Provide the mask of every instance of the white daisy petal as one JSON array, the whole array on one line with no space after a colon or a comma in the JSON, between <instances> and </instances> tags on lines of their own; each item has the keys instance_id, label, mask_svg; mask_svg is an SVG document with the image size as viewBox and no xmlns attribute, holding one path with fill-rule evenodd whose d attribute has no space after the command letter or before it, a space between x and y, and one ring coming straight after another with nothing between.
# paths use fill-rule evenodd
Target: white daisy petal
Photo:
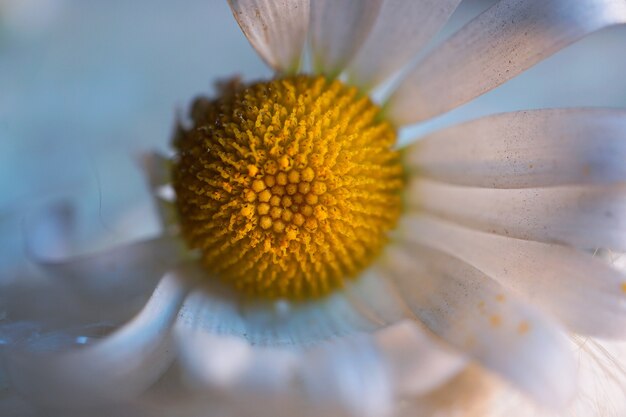
<instances>
[{"instance_id":1,"label":"white daisy petal","mask_svg":"<svg viewBox=\"0 0 626 417\"><path fill-rule=\"evenodd\" d=\"M315 71L332 78L337 77L358 51L373 27L383 0L312 0L311 7L310 37L312 46L312 58Z\"/></svg>"},{"instance_id":2,"label":"white daisy petal","mask_svg":"<svg viewBox=\"0 0 626 417\"><path fill-rule=\"evenodd\" d=\"M626 112L619 110L589 109L547 109L541 110L512 112L482 118L445 129L430 135L408 148L406 162L421 174L438 180L457 184L492 188L510 188L539 187L570 184L605 184L626 181L626 139Z\"/></svg>"},{"instance_id":3,"label":"white daisy petal","mask_svg":"<svg viewBox=\"0 0 626 417\"><path fill-rule=\"evenodd\" d=\"M181 240L167 235L156 238L128 244L94 254L80 256L67 260L59 261L39 258L33 259L36 263L48 276L69 287L88 300L98 303L123 305L135 297L143 295L153 290L159 278L183 259L184 251Z\"/></svg>"},{"instance_id":4,"label":"white daisy petal","mask_svg":"<svg viewBox=\"0 0 626 417\"><path fill-rule=\"evenodd\" d=\"M150 189L153 191L170 182L170 171L171 161L165 156L157 152L147 152L139 156L138 162L146 175Z\"/></svg>"},{"instance_id":5,"label":"white daisy petal","mask_svg":"<svg viewBox=\"0 0 626 417\"><path fill-rule=\"evenodd\" d=\"M619 0L503 0L472 21L428 56L414 68L400 84L388 103L389 116L399 125L419 122L450 110L492 89L566 46L586 35L609 26L626 22L626 3Z\"/></svg>"},{"instance_id":6,"label":"white daisy petal","mask_svg":"<svg viewBox=\"0 0 626 417\"><path fill-rule=\"evenodd\" d=\"M85 406L120 401L136 397L155 381L169 365L173 357L169 333L186 290L173 273L163 279L147 304L139 315L111 335L84 347L58 352L56 346L49 346L49 341L29 340L29 345L23 349L16 345L6 351L6 367L10 382L23 395L42 405L62 407Z\"/></svg>"},{"instance_id":7,"label":"white daisy petal","mask_svg":"<svg viewBox=\"0 0 626 417\"><path fill-rule=\"evenodd\" d=\"M309 24L309 0L229 0L232 11L243 32L257 52L269 66L280 72L290 72L298 69Z\"/></svg>"},{"instance_id":8,"label":"white daisy petal","mask_svg":"<svg viewBox=\"0 0 626 417\"><path fill-rule=\"evenodd\" d=\"M364 311L361 307L360 297L381 289L381 284L372 277L354 283L349 290L337 292L322 299L290 303L286 301L254 301L243 298L231 289L223 287L217 282L208 282L205 270L198 268L191 273L198 275L198 281L207 283L189 296L181 309L179 320L186 326L213 334L243 337L251 344L261 346L300 348L310 346L331 338L338 337L357 332L369 332L388 324L383 318L398 317L389 303L376 302L376 312L381 311L382 317L372 317L371 311Z\"/></svg>"},{"instance_id":9,"label":"white daisy petal","mask_svg":"<svg viewBox=\"0 0 626 417\"><path fill-rule=\"evenodd\" d=\"M220 389L249 394L261 390L269 395L278 395L298 381L300 393L310 400L318 398L330 410L345 410L350 415L378 415L388 409L392 389L401 394L425 393L438 387L462 369L465 360L428 337L425 333L405 322L392 327L379 327L388 320L398 321L397 301L386 293L390 291L372 273L340 293L308 303L254 302L241 300L233 293L216 285L198 290L187 299L179 315L176 332L184 373L193 386L203 389ZM388 302L377 301L373 307L364 311L352 303L357 300L361 305L375 290L378 298L387 298ZM392 374L395 385L386 380ZM364 396L372 400L364 403Z\"/></svg>"},{"instance_id":10,"label":"white daisy petal","mask_svg":"<svg viewBox=\"0 0 626 417\"><path fill-rule=\"evenodd\" d=\"M257 347L250 345L248 341L242 337L212 334L204 331L198 331L180 322L176 327L177 344L179 351L179 356L188 382L194 390L215 389L241 390L255 393L276 394L289 388L297 362L298 357L296 351L283 348Z\"/></svg>"},{"instance_id":11,"label":"white daisy petal","mask_svg":"<svg viewBox=\"0 0 626 417\"><path fill-rule=\"evenodd\" d=\"M342 409L348 410L351 416L377 417L389 415L392 408L393 390L393 384L383 359L370 338L366 334L357 336L341 338L326 342L309 352L302 358L299 379L303 386L304 391L313 402L319 404L323 410Z\"/></svg>"},{"instance_id":12,"label":"white daisy petal","mask_svg":"<svg viewBox=\"0 0 626 417\"><path fill-rule=\"evenodd\" d=\"M593 249L605 247L626 251L626 185L598 186L564 186L541 188L509 189L496 189L459 186L423 179L415 179L409 185L409 198L413 206L449 220L483 231L523 239L554 243L563 243L585 249Z\"/></svg>"},{"instance_id":13,"label":"white daisy petal","mask_svg":"<svg viewBox=\"0 0 626 417\"><path fill-rule=\"evenodd\" d=\"M591 255L566 247L512 238L473 230L426 215L414 215L407 219L401 230L406 230L406 237L409 241L442 251L466 262L519 295L559 318L573 332L602 337L623 337L626 333L626 276Z\"/></svg>"},{"instance_id":14,"label":"white daisy petal","mask_svg":"<svg viewBox=\"0 0 626 417\"><path fill-rule=\"evenodd\" d=\"M411 320L401 320L392 325L376 331L372 336L376 346L387 365L388 370L400 395L413 396L428 393L439 387L456 375L464 368L467 362L465 356L455 352L450 348L438 342L434 337Z\"/></svg>"},{"instance_id":15,"label":"white daisy petal","mask_svg":"<svg viewBox=\"0 0 626 417\"><path fill-rule=\"evenodd\" d=\"M64 256L69 253L74 242L72 238L76 235L77 222L76 221L76 207L68 202L60 202L62 203L48 206L40 213L29 218L23 223L25 227L24 237L27 255L36 256L37 253L46 253L52 256Z\"/></svg>"},{"instance_id":16,"label":"white daisy petal","mask_svg":"<svg viewBox=\"0 0 626 417\"><path fill-rule=\"evenodd\" d=\"M374 87L396 72L412 58L442 27L456 8L461 0L418 0L408 1L386 0L381 7L380 14L372 31L365 43L349 67L348 71L351 83L366 89Z\"/></svg>"},{"instance_id":17,"label":"white daisy petal","mask_svg":"<svg viewBox=\"0 0 626 417\"><path fill-rule=\"evenodd\" d=\"M170 170L171 163L169 159L162 155L156 152L151 152L140 155L138 162L143 170L151 192L155 200L155 205L159 215L159 218L162 228L167 232L176 230L177 221L175 208L173 202L175 199L175 193L171 185Z\"/></svg>"},{"instance_id":18,"label":"white daisy petal","mask_svg":"<svg viewBox=\"0 0 626 417\"><path fill-rule=\"evenodd\" d=\"M554 407L562 407L570 400L574 392L574 363L567 341L560 333L557 327L549 323L539 314L513 298L500 285L469 265L443 253L420 246L391 248L386 267L408 306L429 328L456 347L476 359L489 369L501 375L542 403Z\"/></svg>"}]
</instances>

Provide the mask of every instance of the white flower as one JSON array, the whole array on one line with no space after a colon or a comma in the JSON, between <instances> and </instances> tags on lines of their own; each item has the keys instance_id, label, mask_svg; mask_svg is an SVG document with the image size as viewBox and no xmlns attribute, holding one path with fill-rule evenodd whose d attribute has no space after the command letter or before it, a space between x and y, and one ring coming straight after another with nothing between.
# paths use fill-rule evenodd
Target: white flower
<instances>
[{"instance_id":1,"label":"white flower","mask_svg":"<svg viewBox=\"0 0 626 417\"><path fill-rule=\"evenodd\" d=\"M170 201L168 163L154 154L143 161L164 219L164 236L92 256L60 263L40 263L47 273L69 282L88 301L126 312L131 299L157 286L138 316L103 337L103 326L77 329L81 337L71 342L88 346L59 349L72 330L34 336L18 324L2 326L7 383L47 413L61 409L63 416L102 413L106 415L364 415L458 413L484 414L498 381L504 379L541 408L565 411L578 390L576 348L601 351L590 337L622 339L626 336L626 274L614 264L613 254L626 251L626 163L626 111L599 109L552 109L498 114L432 133L404 150L410 179L405 191L407 207L382 256L356 280L323 298L301 301L250 299L211 280L179 239ZM332 79L344 74L345 82L368 94L395 75L390 94L380 102L385 120L400 128L435 117L483 94L583 36L606 27L626 22L626 1L615 0L501 0L412 66L408 63L442 27L461 0L380 1L231 0L234 16L259 54L279 75L298 71L308 35L311 44L310 57L315 73ZM613 361L602 363L619 383L624 371ZM612 397L616 405L597 411L621 413L624 399Z\"/></svg>"}]
</instances>

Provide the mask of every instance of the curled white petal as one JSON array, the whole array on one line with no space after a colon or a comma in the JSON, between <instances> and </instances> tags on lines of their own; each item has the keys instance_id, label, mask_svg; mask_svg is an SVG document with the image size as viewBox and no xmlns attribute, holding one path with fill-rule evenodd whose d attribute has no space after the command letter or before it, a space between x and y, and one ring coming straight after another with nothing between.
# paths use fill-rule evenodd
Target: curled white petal
<instances>
[{"instance_id":1,"label":"curled white petal","mask_svg":"<svg viewBox=\"0 0 626 417\"><path fill-rule=\"evenodd\" d=\"M562 246L518 239L477 231L424 214L410 216L402 226L408 241L439 250L462 260L498 282L518 295L560 319L570 330L583 334L602 337L623 337L626 333L626 276L602 261L575 249Z\"/></svg>"},{"instance_id":2,"label":"curled white petal","mask_svg":"<svg viewBox=\"0 0 626 417\"><path fill-rule=\"evenodd\" d=\"M394 395L391 376L380 353L366 335L348 337L326 342L308 352L301 362L298 378L307 396L315 403L320 404L322 409L326 408L330 410L334 408L347 410L349 415L369 417L387 416L391 413Z\"/></svg>"},{"instance_id":3,"label":"curled white petal","mask_svg":"<svg viewBox=\"0 0 626 417\"><path fill-rule=\"evenodd\" d=\"M87 346L63 351L50 351L48 346L25 346L26 349L10 345L6 352L6 366L10 383L24 396L44 406L66 407L89 406L121 401L134 398L157 380L173 359L173 350L171 346L170 332L186 290L176 275L172 274L163 279L142 311L131 321L110 335Z\"/></svg>"},{"instance_id":4,"label":"curled white petal","mask_svg":"<svg viewBox=\"0 0 626 417\"><path fill-rule=\"evenodd\" d=\"M138 161L143 171L151 191L163 230L168 233L173 232L177 230L177 223L176 212L173 203L175 199L175 192L171 186L170 169L170 160L164 156L156 152L149 152L139 156Z\"/></svg>"},{"instance_id":5,"label":"curled white petal","mask_svg":"<svg viewBox=\"0 0 626 417\"><path fill-rule=\"evenodd\" d=\"M626 3L619 0L502 0L472 21L434 51L409 72L390 99L388 105L389 116L399 125L414 123L436 116L468 101L496 87L545 58L586 35L606 27L626 22Z\"/></svg>"},{"instance_id":6,"label":"curled white petal","mask_svg":"<svg viewBox=\"0 0 626 417\"><path fill-rule=\"evenodd\" d=\"M422 330L407 322L386 326L387 320L397 320L400 314L389 306L398 300L392 297L385 302L374 303L373 309L366 312L354 306L352 297L341 293L309 303L249 303L218 287L206 287L193 293L186 301L179 316L176 332L183 374L193 390L201 392L229 392L250 399L262 392L268 402L282 401L288 396L312 407L343 415L380 415L389 411L392 399L397 395L414 395L428 392L440 386L461 370L465 363L465 358L442 346ZM345 289L363 302L373 291L385 289L373 274L366 281L363 291ZM391 297L386 289L377 297Z\"/></svg>"},{"instance_id":7,"label":"curled white petal","mask_svg":"<svg viewBox=\"0 0 626 417\"><path fill-rule=\"evenodd\" d=\"M439 252L420 246L405 246L390 249L385 267L411 311L435 333L491 370L501 375L541 403L556 408L562 407L570 401L575 391L575 364L568 345L558 328L535 311L517 300L498 284L470 265Z\"/></svg>"},{"instance_id":8,"label":"curled white petal","mask_svg":"<svg viewBox=\"0 0 626 417\"><path fill-rule=\"evenodd\" d=\"M486 117L441 130L424 138L407 149L407 164L422 175L441 181L462 185L491 188L520 188L575 184L608 184L626 181L626 140L626 112L622 110L592 109L546 109L505 113Z\"/></svg>"},{"instance_id":9,"label":"curled white petal","mask_svg":"<svg viewBox=\"0 0 626 417\"><path fill-rule=\"evenodd\" d=\"M369 34L378 16L382 0L312 0L311 7L310 40L311 39L313 65L315 70L332 78L338 75L355 55Z\"/></svg>"},{"instance_id":10,"label":"curled white petal","mask_svg":"<svg viewBox=\"0 0 626 417\"><path fill-rule=\"evenodd\" d=\"M94 254L84 255L60 261L45 259L39 257L33 260L51 279L58 281L60 285L65 285L87 300L102 304L115 304L122 305L135 297L148 293L153 289L157 282L167 271L175 266L183 259L185 251L180 240L167 235L156 238L124 245Z\"/></svg>"},{"instance_id":11,"label":"curled white petal","mask_svg":"<svg viewBox=\"0 0 626 417\"><path fill-rule=\"evenodd\" d=\"M397 312L390 303L374 302L375 307L381 315L362 309L363 297L373 297L375 293L385 287L373 276L366 276L343 291L337 292L323 299L305 302L271 301L254 301L243 298L235 292L222 286L217 282L209 283L190 295L181 309L180 320L187 326L212 333L243 337L253 345L279 347L307 347L329 339L353 333L357 331L370 332L386 324L393 318L398 318ZM205 274L203 270L197 270L197 274Z\"/></svg>"},{"instance_id":12,"label":"curled white petal","mask_svg":"<svg viewBox=\"0 0 626 417\"><path fill-rule=\"evenodd\" d=\"M192 386L196 390L207 388L232 390L236 389L252 392L279 393L288 389L292 379L297 357L295 351L282 348L254 347L245 339L237 336L212 334L202 330L179 324L176 329L180 359Z\"/></svg>"},{"instance_id":13,"label":"curled white petal","mask_svg":"<svg viewBox=\"0 0 626 417\"><path fill-rule=\"evenodd\" d=\"M609 248L626 251L626 185L596 186L567 186L515 189L496 189L459 186L423 179L416 179L409 184L409 199L414 206L436 215L479 230L522 239L566 244L584 249Z\"/></svg>"},{"instance_id":14,"label":"curled white petal","mask_svg":"<svg viewBox=\"0 0 626 417\"><path fill-rule=\"evenodd\" d=\"M309 0L229 0L232 11L242 30L251 44L267 64L276 70L281 72L298 70L309 22Z\"/></svg>"},{"instance_id":15,"label":"curled white petal","mask_svg":"<svg viewBox=\"0 0 626 417\"><path fill-rule=\"evenodd\" d=\"M351 64L348 69L351 83L364 88L371 88L382 82L397 71L422 49L441 28L459 4L461 0L417 0L407 1L387 0L383 3L379 16L371 33Z\"/></svg>"},{"instance_id":16,"label":"curled white petal","mask_svg":"<svg viewBox=\"0 0 626 417\"><path fill-rule=\"evenodd\" d=\"M459 354L443 344L411 320L401 320L393 325L380 329L372 335L376 347L381 353L394 384L400 395L413 396L428 393L440 387L463 369L466 364L466 358L464 354Z\"/></svg>"}]
</instances>

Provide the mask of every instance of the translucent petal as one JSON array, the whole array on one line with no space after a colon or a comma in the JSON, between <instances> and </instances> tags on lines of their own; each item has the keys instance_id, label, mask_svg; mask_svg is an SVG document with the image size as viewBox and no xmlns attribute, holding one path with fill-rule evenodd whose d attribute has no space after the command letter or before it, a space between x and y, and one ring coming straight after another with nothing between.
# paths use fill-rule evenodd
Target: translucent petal
<instances>
[{"instance_id":1,"label":"translucent petal","mask_svg":"<svg viewBox=\"0 0 626 417\"><path fill-rule=\"evenodd\" d=\"M307 353L302 359L299 379L307 396L314 402L330 410L334 408L349 410L351 416L376 417L389 415L392 409L394 394L391 376L380 353L365 334L352 337L341 338L326 342Z\"/></svg>"},{"instance_id":2,"label":"translucent petal","mask_svg":"<svg viewBox=\"0 0 626 417\"><path fill-rule=\"evenodd\" d=\"M400 395L413 396L428 393L441 386L464 369L466 362L465 354L460 354L443 344L427 330L421 328L412 320L401 320L393 325L380 329L372 335L376 348L380 351L388 370Z\"/></svg>"},{"instance_id":3,"label":"translucent petal","mask_svg":"<svg viewBox=\"0 0 626 417\"><path fill-rule=\"evenodd\" d=\"M536 187L570 184L602 184L626 181L626 140L626 112L621 110L587 109L552 109L548 110L521 111L490 116L442 130L428 136L408 148L406 162L421 174L442 181L464 185L493 188L513 188Z\"/></svg>"},{"instance_id":4,"label":"translucent petal","mask_svg":"<svg viewBox=\"0 0 626 417\"><path fill-rule=\"evenodd\" d=\"M540 241L550 243L563 243L584 249L609 248L626 251L626 184L606 186L564 186L541 188L509 189L496 189L459 186L423 179L416 179L410 183L409 198L413 206L449 220L483 231L523 239Z\"/></svg>"},{"instance_id":5,"label":"translucent petal","mask_svg":"<svg viewBox=\"0 0 626 417\"><path fill-rule=\"evenodd\" d=\"M203 288L189 297L181 311L176 328L183 373L191 383L190 387L200 390L226 389L242 398L261 393L268 396L294 395L303 396L309 403L335 410L352 410L349 415L363 415L364 407L369 415L377 415L388 407L390 389L402 394L424 393L438 387L461 370L465 362L463 358L433 340L423 331L407 323L399 327L380 327L377 320L369 322L370 314L360 315L362 310L354 310L348 296L342 294L311 302L311 306L291 305L284 302L251 305L215 288ZM297 393L289 391L298 380ZM377 303L376 312L385 311L380 309L381 303ZM379 282L371 289L382 289ZM389 297L384 293L378 293L378 297ZM372 400L364 403L364 396ZM390 385L389 376L394 383Z\"/></svg>"},{"instance_id":6,"label":"translucent petal","mask_svg":"<svg viewBox=\"0 0 626 417\"><path fill-rule=\"evenodd\" d=\"M282 72L294 71L298 69L307 32L309 20L309 0L229 0L229 4L238 23L251 44L267 64L276 70Z\"/></svg>"},{"instance_id":7,"label":"translucent petal","mask_svg":"<svg viewBox=\"0 0 626 417\"><path fill-rule=\"evenodd\" d=\"M380 14L369 37L348 68L351 83L366 89L373 88L407 64L412 57L421 50L442 27L459 4L461 0L416 0L410 1L386 0L381 7Z\"/></svg>"},{"instance_id":8,"label":"translucent petal","mask_svg":"<svg viewBox=\"0 0 626 417\"><path fill-rule=\"evenodd\" d=\"M151 152L140 155L139 159L139 163L143 171L155 201L155 206L158 212L162 228L167 232L175 232L177 229L177 224L176 211L173 202L175 199L175 193L171 185L170 170L170 160L164 156L156 152Z\"/></svg>"},{"instance_id":9,"label":"translucent petal","mask_svg":"<svg viewBox=\"0 0 626 417\"><path fill-rule=\"evenodd\" d=\"M421 246L403 245L390 249L385 267L411 311L434 332L493 371L505 377L541 403L555 407L562 407L570 400L575 388L573 380L575 366L569 347L557 327L546 321L541 315L519 302L497 283L469 265L443 253Z\"/></svg>"},{"instance_id":10,"label":"translucent petal","mask_svg":"<svg viewBox=\"0 0 626 417\"><path fill-rule=\"evenodd\" d=\"M27 219L23 224L25 228L24 234L27 255L33 253L44 252L52 256L63 256L70 252L73 244L72 237L76 235L77 222L75 206L68 202L62 202L58 204L47 206L38 214Z\"/></svg>"},{"instance_id":11,"label":"translucent petal","mask_svg":"<svg viewBox=\"0 0 626 417\"><path fill-rule=\"evenodd\" d=\"M466 262L520 296L559 318L571 331L599 337L624 337L626 333L626 276L590 255L567 247L518 239L472 230L456 224L446 222L424 214L411 216L401 227L407 240L444 252Z\"/></svg>"},{"instance_id":12,"label":"translucent petal","mask_svg":"<svg viewBox=\"0 0 626 417\"><path fill-rule=\"evenodd\" d=\"M81 296L96 303L123 305L134 298L150 292L159 280L167 271L175 266L184 258L185 250L181 241L177 238L169 236L163 236L158 238L142 241L121 246L94 254L85 255L62 261L56 261L39 258L34 261L49 276L56 280L62 285L66 285Z\"/></svg>"},{"instance_id":13,"label":"translucent petal","mask_svg":"<svg viewBox=\"0 0 626 417\"><path fill-rule=\"evenodd\" d=\"M312 46L312 57L315 71L326 75L331 78L337 77L358 51L370 32L378 15L382 0L312 0L311 5L310 37Z\"/></svg>"},{"instance_id":14,"label":"translucent petal","mask_svg":"<svg viewBox=\"0 0 626 417\"><path fill-rule=\"evenodd\" d=\"M199 390L206 388L262 392L276 395L289 388L297 362L298 357L295 351L284 348L256 347L252 346L243 337L213 334L199 329L194 329L189 326L179 324L176 328L176 333L180 358L186 377L194 389Z\"/></svg>"},{"instance_id":15,"label":"translucent petal","mask_svg":"<svg viewBox=\"0 0 626 417\"><path fill-rule=\"evenodd\" d=\"M147 152L139 156L138 161L146 176L149 186L153 191L170 182L170 162L168 158L157 152Z\"/></svg>"},{"instance_id":16,"label":"translucent petal","mask_svg":"<svg viewBox=\"0 0 626 417\"><path fill-rule=\"evenodd\" d=\"M57 339L32 340L25 346L8 346L5 358L9 380L22 395L44 406L69 407L94 405L134 398L154 382L171 363L173 353L170 340L170 332L186 290L174 273L163 279L140 314L112 334L81 348L76 347L59 351L59 345L49 343Z\"/></svg>"},{"instance_id":17,"label":"translucent petal","mask_svg":"<svg viewBox=\"0 0 626 417\"><path fill-rule=\"evenodd\" d=\"M502 0L472 21L434 51L409 72L390 99L388 104L389 115L397 124L402 125L422 121L452 109L494 88L547 57L584 36L605 27L626 22L626 3L617 0Z\"/></svg>"},{"instance_id":18,"label":"translucent petal","mask_svg":"<svg viewBox=\"0 0 626 417\"><path fill-rule=\"evenodd\" d=\"M180 320L187 326L214 334L244 337L250 344L261 346L304 348L332 338L346 335L357 332L369 332L387 324L386 318L397 317L397 311L392 315L379 317L376 312L391 314L391 307L380 301L375 302L375 311L362 309L365 298L386 297L381 291L384 287L375 276L364 276L347 289L333 294L323 299L301 302L250 300L222 286L216 281L209 282L204 278L205 285L190 296L181 309ZM196 272L201 278L205 272L199 268Z\"/></svg>"}]
</instances>

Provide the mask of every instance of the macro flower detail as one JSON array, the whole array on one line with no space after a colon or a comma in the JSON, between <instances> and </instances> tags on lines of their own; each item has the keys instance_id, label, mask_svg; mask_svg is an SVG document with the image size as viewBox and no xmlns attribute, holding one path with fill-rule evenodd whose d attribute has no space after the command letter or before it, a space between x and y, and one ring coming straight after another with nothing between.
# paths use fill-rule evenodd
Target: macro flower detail
<instances>
[{"instance_id":1,"label":"macro flower detail","mask_svg":"<svg viewBox=\"0 0 626 417\"><path fill-rule=\"evenodd\" d=\"M172 157L146 154L141 161L163 226L159 237L75 259L56 261L36 259L40 270L71 287L76 301L104 307L113 325L32 330L29 322L0 327L0 356L8 386L43 412L63 409L63 415L108 415L119 412L145 416L276 415L390 416L395 415L488 415L510 384L536 410L590 415L601 400L585 391L585 372L577 354L592 351L592 371L609 369L618 391L626 377L618 359L598 360L605 348L595 338L622 340L626 337L626 271L619 258L626 250L626 110L574 108L518 111L479 118L424 135L401 147L398 140L408 126L443 114L494 88L571 43L595 31L626 22L626 1L614 0L500 0L413 63L457 8L461 0L228 0L234 16L251 45L276 74L271 80L221 82L214 97L198 96L175 127ZM61 237L68 233L67 218L51 214L45 220L61 226ZM129 320L131 300L144 296L145 306ZM616 416L626 409L623 398L613 398ZM506 411L525 415L526 407Z\"/></svg>"},{"instance_id":2,"label":"macro flower detail","mask_svg":"<svg viewBox=\"0 0 626 417\"><path fill-rule=\"evenodd\" d=\"M193 126L188 130L181 130L174 141L179 153L174 165L173 182L183 235L192 247L201 249L203 259L210 272L232 282L237 288L254 295L294 298L322 295L341 285L344 279L352 278L376 257L384 245L386 233L395 225L400 213L403 170L398 152L390 149L395 143L395 132L389 124L379 120L380 110L366 97L360 97L356 88L346 88L340 81L329 82L323 77L297 76L239 88L235 91L226 91L218 101L196 100L192 110Z\"/></svg>"}]
</instances>

